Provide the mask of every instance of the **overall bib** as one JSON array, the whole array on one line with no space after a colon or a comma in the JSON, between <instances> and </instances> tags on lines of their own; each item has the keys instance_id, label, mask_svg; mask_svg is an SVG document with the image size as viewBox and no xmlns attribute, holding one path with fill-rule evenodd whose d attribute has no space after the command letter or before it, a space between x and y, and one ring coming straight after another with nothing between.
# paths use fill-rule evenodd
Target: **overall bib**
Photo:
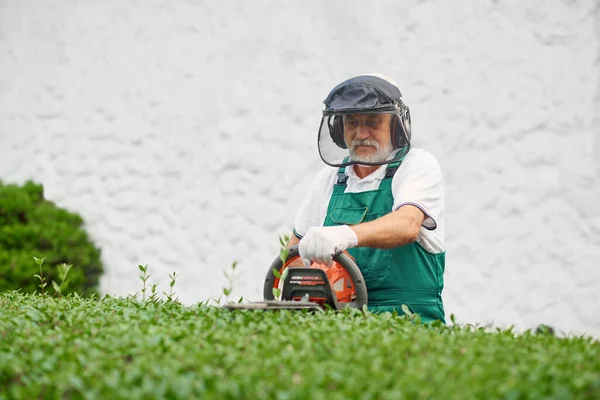
<instances>
[{"instance_id":1,"label":"overall bib","mask_svg":"<svg viewBox=\"0 0 600 400\"><path fill-rule=\"evenodd\" d=\"M430 322L440 320L445 323L441 294L443 287L443 274L445 266L445 253L431 254L416 242L390 249L382 249L359 247L348 249L348 253L353 256L363 275L368 293L368 310L375 312L397 311L399 315L403 315L402 304L406 304L411 312L419 314L423 322ZM393 196L391 188L392 178L400 163L396 162L388 165L385 177L380 183L378 189L359 193L345 193L346 183L345 166L339 169L337 182L334 187L323 226L352 225L373 220L390 213L393 206Z\"/></svg>"}]
</instances>

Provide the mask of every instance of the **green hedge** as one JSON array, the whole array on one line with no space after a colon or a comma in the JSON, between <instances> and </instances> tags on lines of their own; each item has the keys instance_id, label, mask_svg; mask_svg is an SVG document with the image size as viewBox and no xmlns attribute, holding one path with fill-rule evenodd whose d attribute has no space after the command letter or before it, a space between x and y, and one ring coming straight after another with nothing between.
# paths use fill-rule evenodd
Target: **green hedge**
<instances>
[{"instance_id":1,"label":"green hedge","mask_svg":"<svg viewBox=\"0 0 600 400\"><path fill-rule=\"evenodd\" d=\"M52 291L51 280L59 282L57 267L60 263L72 264L67 281L63 287L62 293L77 292L86 296L96 293L103 267L100 260L100 251L89 238L83 227L83 221L81 217L57 206L44 198L43 186L29 181L22 186L11 184L5 184L0 181L0 291L19 288L28 293L35 291L39 283L33 275L39 274L39 269L32 257L45 258L43 272L48 284L46 290Z\"/></svg>"},{"instance_id":2,"label":"green hedge","mask_svg":"<svg viewBox=\"0 0 600 400\"><path fill-rule=\"evenodd\" d=\"M141 301L131 298L105 298L100 301L76 297L56 298L7 292L0 295L0 398L51 399L405 399L600 399L600 342L586 338L565 338L528 332L518 335L509 330L486 332L483 328L428 326L412 323L406 318L389 314L377 315L351 310L310 314L299 312L229 311L215 306L201 305L187 307L175 302Z\"/></svg>"}]
</instances>

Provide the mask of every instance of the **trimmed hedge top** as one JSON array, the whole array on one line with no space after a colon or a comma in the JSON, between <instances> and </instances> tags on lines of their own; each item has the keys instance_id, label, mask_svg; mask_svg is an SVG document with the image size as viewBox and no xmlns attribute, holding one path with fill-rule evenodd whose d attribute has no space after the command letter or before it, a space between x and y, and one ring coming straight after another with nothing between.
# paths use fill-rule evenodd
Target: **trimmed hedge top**
<instances>
[{"instance_id":1,"label":"trimmed hedge top","mask_svg":"<svg viewBox=\"0 0 600 400\"><path fill-rule=\"evenodd\" d=\"M160 398L273 399L473 399L503 398L600 399L600 343L588 338L561 338L546 334L536 335L530 332L518 335L509 330L490 333L482 329L415 324L407 318L388 314L376 315L355 310L315 313L291 312L231 311L202 304L188 308L176 302L142 301L131 298L105 298L100 301L72 296L62 298L6 292L0 296L0 398L139 399Z\"/></svg>"},{"instance_id":2,"label":"trimmed hedge top","mask_svg":"<svg viewBox=\"0 0 600 400\"><path fill-rule=\"evenodd\" d=\"M104 270L100 260L100 251L90 240L83 227L83 221L81 217L57 206L52 202L44 199L43 186L29 181L22 186L11 184L3 184L0 180L0 291L19 288L28 293L33 292L38 288L34 275L39 273L39 268L33 260L33 256L44 258L44 274L48 282L58 281L58 265L64 263L73 265L62 293L77 292L87 296L97 292L99 278Z\"/></svg>"}]
</instances>

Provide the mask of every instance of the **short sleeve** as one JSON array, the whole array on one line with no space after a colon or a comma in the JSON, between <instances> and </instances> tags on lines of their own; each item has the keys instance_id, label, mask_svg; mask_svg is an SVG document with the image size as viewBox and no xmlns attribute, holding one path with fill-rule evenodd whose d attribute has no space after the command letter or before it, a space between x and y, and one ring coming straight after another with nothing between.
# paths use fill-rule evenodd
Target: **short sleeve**
<instances>
[{"instance_id":1,"label":"short sleeve","mask_svg":"<svg viewBox=\"0 0 600 400\"><path fill-rule=\"evenodd\" d=\"M429 230L435 230L437 226L437 220L442 215L444 204L443 191L443 182L441 170L439 164L433 155L423 150L419 150L415 149L410 152L395 174L392 183L392 188L394 195L394 200L393 211L394 211L405 205L412 205L418 207L425 215L425 219L422 226Z\"/></svg>"}]
</instances>

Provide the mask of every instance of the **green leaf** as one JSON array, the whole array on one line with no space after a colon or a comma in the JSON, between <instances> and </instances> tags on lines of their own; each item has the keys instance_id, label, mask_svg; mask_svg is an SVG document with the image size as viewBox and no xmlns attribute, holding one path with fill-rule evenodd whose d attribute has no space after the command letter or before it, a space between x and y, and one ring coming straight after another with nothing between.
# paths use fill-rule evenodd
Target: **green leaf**
<instances>
[{"instance_id":1,"label":"green leaf","mask_svg":"<svg viewBox=\"0 0 600 400\"><path fill-rule=\"evenodd\" d=\"M142 265L138 265L139 268L141 272L146 273L147 271L147 269L148 265L144 266Z\"/></svg>"},{"instance_id":2,"label":"green leaf","mask_svg":"<svg viewBox=\"0 0 600 400\"><path fill-rule=\"evenodd\" d=\"M283 249L280 249L280 259L284 265L287 260L287 258L289 254L289 250L285 248L281 248Z\"/></svg>"},{"instance_id":3,"label":"green leaf","mask_svg":"<svg viewBox=\"0 0 600 400\"><path fill-rule=\"evenodd\" d=\"M285 280L288 274L289 270L289 268L286 268L281 275L281 278L279 278L283 281Z\"/></svg>"},{"instance_id":4,"label":"green leaf","mask_svg":"<svg viewBox=\"0 0 600 400\"><path fill-rule=\"evenodd\" d=\"M60 294L61 293L61 289L59 285L53 280L52 283L52 285L56 293Z\"/></svg>"},{"instance_id":5,"label":"green leaf","mask_svg":"<svg viewBox=\"0 0 600 400\"><path fill-rule=\"evenodd\" d=\"M72 267L72 264L69 264L63 263L58 265L59 275L61 281L65 281L66 278L69 272Z\"/></svg>"},{"instance_id":6,"label":"green leaf","mask_svg":"<svg viewBox=\"0 0 600 400\"><path fill-rule=\"evenodd\" d=\"M408 316L410 317L414 315L413 314L410 310L408 306L406 304L402 304L401 308L404 313Z\"/></svg>"},{"instance_id":7,"label":"green leaf","mask_svg":"<svg viewBox=\"0 0 600 400\"><path fill-rule=\"evenodd\" d=\"M272 268L272 271L275 277L279 279L281 279L281 275L277 269L276 268Z\"/></svg>"},{"instance_id":8,"label":"green leaf","mask_svg":"<svg viewBox=\"0 0 600 400\"><path fill-rule=\"evenodd\" d=\"M281 294L281 290L277 288L273 287L275 288L272 288L272 293L274 297L274 298L278 300Z\"/></svg>"},{"instance_id":9,"label":"green leaf","mask_svg":"<svg viewBox=\"0 0 600 400\"><path fill-rule=\"evenodd\" d=\"M225 296L229 296L231 293L231 289L227 288L223 288L223 292Z\"/></svg>"}]
</instances>

